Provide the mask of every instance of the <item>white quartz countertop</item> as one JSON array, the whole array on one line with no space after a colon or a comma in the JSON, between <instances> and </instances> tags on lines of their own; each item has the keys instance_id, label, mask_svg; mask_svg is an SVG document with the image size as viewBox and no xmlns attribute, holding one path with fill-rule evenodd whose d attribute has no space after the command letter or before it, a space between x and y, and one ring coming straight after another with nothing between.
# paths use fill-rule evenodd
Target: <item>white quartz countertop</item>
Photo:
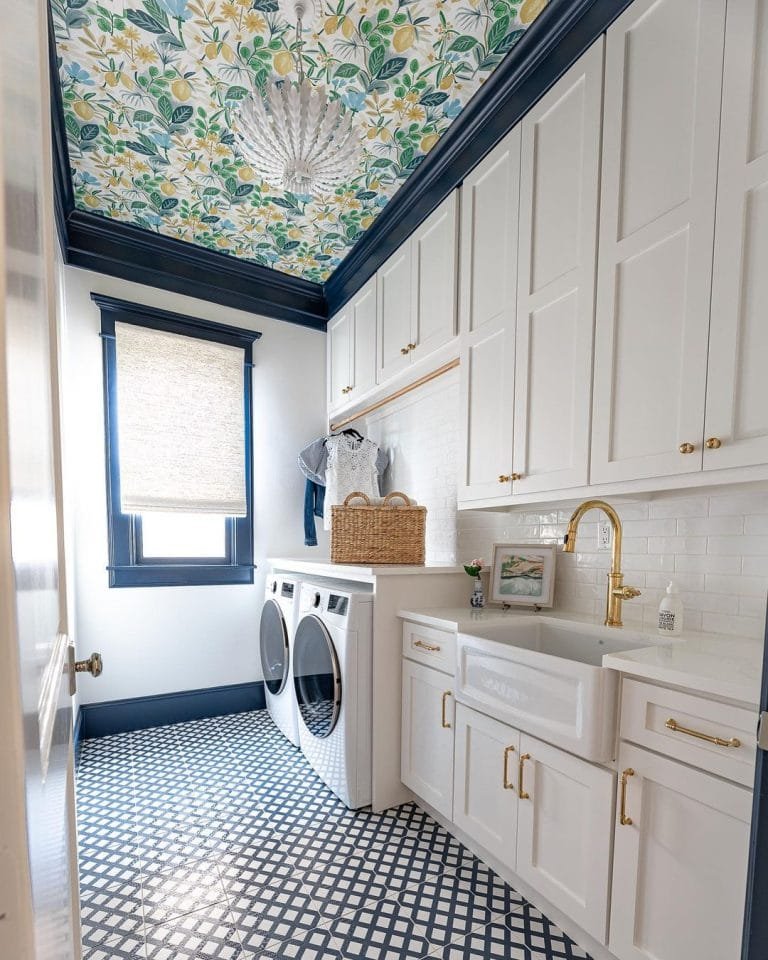
<instances>
[{"instance_id":1,"label":"white quartz countertop","mask_svg":"<svg viewBox=\"0 0 768 960\"><path fill-rule=\"evenodd\" d=\"M465 573L462 566L447 564L405 565L353 565L333 563L329 559L317 560L285 558L270 558L269 562L273 570L309 574L319 577L356 582L373 583L378 576L418 576L440 574Z\"/></svg>"},{"instance_id":2,"label":"white quartz countertop","mask_svg":"<svg viewBox=\"0 0 768 960\"><path fill-rule=\"evenodd\" d=\"M683 687L698 692L728 699L755 706L759 704L763 651L763 641L745 638L699 633L684 633L680 638L662 643L656 632L635 625L620 628L624 639L637 639L639 648L603 656L603 666L632 676ZM531 610L506 610L490 608L474 611L466 607L399 610L399 617L441 629L482 636L483 625L513 622L517 616L531 616ZM601 626L600 620L565 611L543 610L540 615Z\"/></svg>"}]
</instances>

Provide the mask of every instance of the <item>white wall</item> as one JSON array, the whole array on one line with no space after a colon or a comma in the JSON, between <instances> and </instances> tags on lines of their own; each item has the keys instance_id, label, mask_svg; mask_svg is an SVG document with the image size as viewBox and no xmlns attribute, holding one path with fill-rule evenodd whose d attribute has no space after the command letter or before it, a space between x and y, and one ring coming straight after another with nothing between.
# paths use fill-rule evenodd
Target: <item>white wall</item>
<instances>
[{"instance_id":1,"label":"white wall","mask_svg":"<svg viewBox=\"0 0 768 960\"><path fill-rule=\"evenodd\" d=\"M152 288L68 267L64 270L65 316L63 385L67 482L72 511L76 642L79 657L98 649L104 657L104 674L98 679L82 678L79 685L81 703L97 702L250 681L261 678L257 644L258 626L268 555L326 557L329 546L318 523L318 548L303 547L303 480L295 461L301 447L325 430L325 337L323 333ZM262 331L262 337L254 346L253 368L255 584L193 587L108 588L103 390L99 309L89 298L92 291L193 316Z\"/></svg>"},{"instance_id":2,"label":"white wall","mask_svg":"<svg viewBox=\"0 0 768 960\"><path fill-rule=\"evenodd\" d=\"M642 589L642 597L622 605L624 622L656 625L658 604L670 578L677 580L685 608L685 628L760 638L764 633L768 588L768 483L756 489L734 486L711 492L690 490L627 500L610 498L624 524L623 559L625 581ZM427 506L427 561L466 562L480 555L490 562L493 542L561 541L576 501L498 511L457 511L455 495L458 457L458 371L454 371L377 412L364 425L366 432L389 452L393 462L385 481L386 490L402 489ZM597 551L598 512L591 513L582 524L575 555L557 554L555 605L559 608L602 616L605 604L605 575L610 565L610 550Z\"/></svg>"}]
</instances>

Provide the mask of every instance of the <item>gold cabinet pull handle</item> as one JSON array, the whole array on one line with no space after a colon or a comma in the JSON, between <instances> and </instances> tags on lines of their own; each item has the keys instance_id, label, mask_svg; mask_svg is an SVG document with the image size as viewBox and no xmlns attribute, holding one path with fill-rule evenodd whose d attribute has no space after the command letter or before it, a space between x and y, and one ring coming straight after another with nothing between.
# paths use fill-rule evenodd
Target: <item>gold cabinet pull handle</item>
<instances>
[{"instance_id":1,"label":"gold cabinet pull handle","mask_svg":"<svg viewBox=\"0 0 768 960\"><path fill-rule=\"evenodd\" d=\"M530 799L530 795L524 789L524 783L523 779L524 775L524 765L525 761L531 759L530 752L520 755L518 767L518 793L519 799Z\"/></svg>"},{"instance_id":2,"label":"gold cabinet pull handle","mask_svg":"<svg viewBox=\"0 0 768 960\"><path fill-rule=\"evenodd\" d=\"M447 729L451 728L451 723L447 720L446 713L446 701L448 697L452 695L452 691L446 691L442 693L441 716L441 726Z\"/></svg>"},{"instance_id":3,"label":"gold cabinet pull handle","mask_svg":"<svg viewBox=\"0 0 768 960\"><path fill-rule=\"evenodd\" d=\"M503 788L506 790L514 790L514 785L509 778L508 765L508 761L509 755L515 751L515 747L511 745L505 748L503 756Z\"/></svg>"},{"instance_id":4,"label":"gold cabinet pull handle","mask_svg":"<svg viewBox=\"0 0 768 960\"><path fill-rule=\"evenodd\" d=\"M679 445L679 452L682 454L689 454L693 453L695 449L695 445L689 442L684 442Z\"/></svg>"},{"instance_id":5,"label":"gold cabinet pull handle","mask_svg":"<svg viewBox=\"0 0 768 960\"><path fill-rule=\"evenodd\" d=\"M441 649L440 645L432 644L420 639L413 640L413 646L421 648L429 652L439 652Z\"/></svg>"},{"instance_id":6,"label":"gold cabinet pull handle","mask_svg":"<svg viewBox=\"0 0 768 960\"><path fill-rule=\"evenodd\" d=\"M672 718L668 718L665 723L666 728L713 744L718 746L738 748L742 745L740 740L734 737L726 739L706 734L680 725Z\"/></svg>"},{"instance_id":7,"label":"gold cabinet pull handle","mask_svg":"<svg viewBox=\"0 0 768 960\"><path fill-rule=\"evenodd\" d=\"M719 438L715 437L711 437L705 441L705 445L707 449L718 449L722 446L722 442Z\"/></svg>"},{"instance_id":8,"label":"gold cabinet pull handle","mask_svg":"<svg viewBox=\"0 0 768 960\"><path fill-rule=\"evenodd\" d=\"M626 814L626 798L628 778L635 775L635 771L631 768L627 768L622 773L620 779L621 792L620 797L620 824L626 826L632 825L633 819Z\"/></svg>"}]
</instances>

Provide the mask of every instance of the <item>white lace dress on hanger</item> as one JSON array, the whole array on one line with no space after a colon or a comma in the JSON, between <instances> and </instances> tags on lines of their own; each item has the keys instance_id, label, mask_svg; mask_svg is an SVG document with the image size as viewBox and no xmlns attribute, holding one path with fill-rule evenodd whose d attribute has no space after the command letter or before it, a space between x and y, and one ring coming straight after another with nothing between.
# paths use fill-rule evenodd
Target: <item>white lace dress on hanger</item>
<instances>
[{"instance_id":1,"label":"white lace dress on hanger","mask_svg":"<svg viewBox=\"0 0 768 960\"><path fill-rule=\"evenodd\" d=\"M343 434L329 438L326 442L328 456L327 460L324 520L324 529L329 530L331 525L332 505L342 505L348 493L359 491L371 497L379 497L378 473L376 464L378 451L377 444L367 439L357 440L350 436Z\"/></svg>"}]
</instances>

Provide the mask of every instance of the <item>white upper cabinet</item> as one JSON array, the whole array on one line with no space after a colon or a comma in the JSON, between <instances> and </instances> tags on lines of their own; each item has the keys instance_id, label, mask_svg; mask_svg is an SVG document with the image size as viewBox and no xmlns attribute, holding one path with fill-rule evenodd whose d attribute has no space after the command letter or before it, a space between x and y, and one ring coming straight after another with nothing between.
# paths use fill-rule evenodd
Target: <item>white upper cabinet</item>
<instances>
[{"instance_id":1,"label":"white upper cabinet","mask_svg":"<svg viewBox=\"0 0 768 960\"><path fill-rule=\"evenodd\" d=\"M668 476L702 469L703 409L702 395L706 378L725 9L725 0L635 0L607 32L606 52L600 232L597 296L591 476L592 483Z\"/></svg>"},{"instance_id":2,"label":"white upper cabinet","mask_svg":"<svg viewBox=\"0 0 768 960\"><path fill-rule=\"evenodd\" d=\"M343 405L347 400L352 377L351 364L351 311L349 302L338 315L329 323L328 330L328 406L331 411Z\"/></svg>"},{"instance_id":3,"label":"white upper cabinet","mask_svg":"<svg viewBox=\"0 0 768 960\"><path fill-rule=\"evenodd\" d=\"M513 483L513 495L585 485L588 481L592 363L604 43L602 37L523 119L522 131L519 247L513 469L521 477Z\"/></svg>"},{"instance_id":4,"label":"white upper cabinet","mask_svg":"<svg viewBox=\"0 0 768 960\"><path fill-rule=\"evenodd\" d=\"M453 191L414 233L411 239L412 269L412 316L411 359L415 361L442 346L456 335L457 257L457 192Z\"/></svg>"},{"instance_id":5,"label":"white upper cabinet","mask_svg":"<svg viewBox=\"0 0 768 960\"><path fill-rule=\"evenodd\" d=\"M409 238L386 262L378 272L378 365L377 382L382 383L410 364L409 350L412 322L412 272L411 239Z\"/></svg>"},{"instance_id":6,"label":"white upper cabinet","mask_svg":"<svg viewBox=\"0 0 768 960\"><path fill-rule=\"evenodd\" d=\"M343 309L329 324L329 368L328 372L329 394L329 409L336 409L362 395L374 386L376 381L376 277L373 277L360 289Z\"/></svg>"},{"instance_id":7,"label":"white upper cabinet","mask_svg":"<svg viewBox=\"0 0 768 960\"><path fill-rule=\"evenodd\" d=\"M768 463L768 322L765 311L768 300L768 98L768 2L764 0L742 0L728 5L726 28L715 250L705 428L704 470Z\"/></svg>"},{"instance_id":8,"label":"white upper cabinet","mask_svg":"<svg viewBox=\"0 0 768 960\"><path fill-rule=\"evenodd\" d=\"M521 130L519 125L478 165L464 181L461 192L460 290L461 378L462 441L458 488L458 501L507 499L511 494L518 225Z\"/></svg>"}]
</instances>

